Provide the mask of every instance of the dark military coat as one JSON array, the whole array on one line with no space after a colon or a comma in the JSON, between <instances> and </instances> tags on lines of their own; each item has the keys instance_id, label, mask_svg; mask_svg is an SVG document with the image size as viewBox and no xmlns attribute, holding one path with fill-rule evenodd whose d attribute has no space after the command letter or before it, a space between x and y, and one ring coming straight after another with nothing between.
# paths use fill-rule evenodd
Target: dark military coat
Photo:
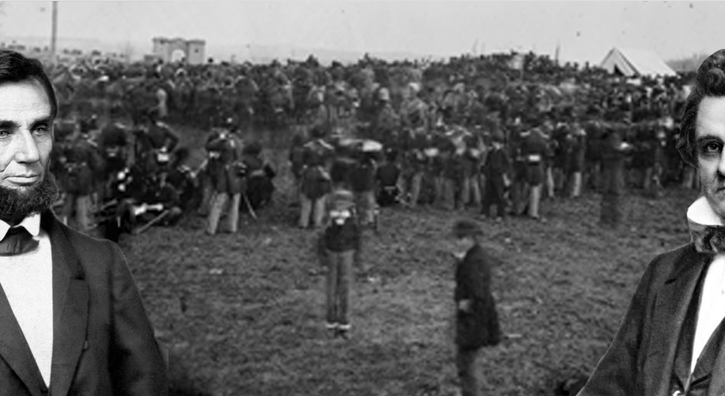
<instances>
[{"instance_id":1,"label":"dark military coat","mask_svg":"<svg viewBox=\"0 0 725 396\"><path fill-rule=\"evenodd\" d=\"M101 166L101 160L94 145L86 138L82 136L78 136L71 141L71 143L64 147L62 151L62 160L65 166L65 192L78 195L88 195L92 193L95 179L95 172L100 170Z\"/></svg>"},{"instance_id":2,"label":"dark military coat","mask_svg":"<svg viewBox=\"0 0 725 396\"><path fill-rule=\"evenodd\" d=\"M209 175L211 179L214 190L218 192L232 194L239 194L242 190L242 181L238 174L240 170L237 166L241 156L239 149L240 144L234 136L228 136L224 137L218 136L213 136L205 146L210 155L208 166Z\"/></svg>"}]
</instances>

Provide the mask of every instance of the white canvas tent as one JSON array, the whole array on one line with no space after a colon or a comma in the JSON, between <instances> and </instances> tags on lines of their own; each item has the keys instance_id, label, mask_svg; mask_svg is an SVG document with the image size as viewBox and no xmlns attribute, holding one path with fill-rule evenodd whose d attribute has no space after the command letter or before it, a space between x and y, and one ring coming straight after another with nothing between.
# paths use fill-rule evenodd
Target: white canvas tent
<instances>
[{"instance_id":1,"label":"white canvas tent","mask_svg":"<svg viewBox=\"0 0 725 396\"><path fill-rule=\"evenodd\" d=\"M650 50L615 48L610 51L601 63L601 67L607 70L611 73L617 73L628 77L633 76L675 76L676 72L665 63L657 54Z\"/></svg>"}]
</instances>

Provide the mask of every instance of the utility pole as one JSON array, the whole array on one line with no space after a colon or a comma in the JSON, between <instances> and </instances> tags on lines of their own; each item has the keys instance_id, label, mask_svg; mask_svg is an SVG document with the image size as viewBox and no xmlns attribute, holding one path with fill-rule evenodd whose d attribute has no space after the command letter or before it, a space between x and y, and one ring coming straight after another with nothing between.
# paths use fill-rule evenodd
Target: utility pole
<instances>
[{"instance_id":1,"label":"utility pole","mask_svg":"<svg viewBox=\"0 0 725 396\"><path fill-rule=\"evenodd\" d=\"M57 7L58 1L52 1L52 27L50 48L51 64L56 64L57 36Z\"/></svg>"}]
</instances>

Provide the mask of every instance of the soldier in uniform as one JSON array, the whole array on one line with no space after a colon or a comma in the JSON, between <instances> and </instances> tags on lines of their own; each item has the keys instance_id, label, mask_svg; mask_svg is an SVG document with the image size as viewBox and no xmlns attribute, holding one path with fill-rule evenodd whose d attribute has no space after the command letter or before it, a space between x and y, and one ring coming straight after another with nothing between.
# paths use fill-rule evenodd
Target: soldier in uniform
<instances>
[{"instance_id":1,"label":"soldier in uniform","mask_svg":"<svg viewBox=\"0 0 725 396\"><path fill-rule=\"evenodd\" d=\"M571 138L572 134L571 127L568 122L565 120L556 125L552 134L551 142L553 157L551 166L553 181L553 188L549 197L554 197L558 194L561 194L567 182L567 164L572 153L572 143Z\"/></svg>"},{"instance_id":2,"label":"soldier in uniform","mask_svg":"<svg viewBox=\"0 0 725 396\"><path fill-rule=\"evenodd\" d=\"M526 180L529 186L528 216L536 220L540 219L540 203L542 196L542 189L545 179L544 159L548 152L548 143L546 137L540 128L533 128L523 139L521 149L521 153L526 164Z\"/></svg>"},{"instance_id":3,"label":"soldier in uniform","mask_svg":"<svg viewBox=\"0 0 725 396\"><path fill-rule=\"evenodd\" d=\"M142 163L142 167L149 172L154 172L162 167L168 169L170 165L171 154L179 142L179 138L171 129L168 125L155 119L153 114L149 113L147 125L137 131L136 138L137 149L139 153L138 161Z\"/></svg>"},{"instance_id":4,"label":"soldier in uniform","mask_svg":"<svg viewBox=\"0 0 725 396\"><path fill-rule=\"evenodd\" d=\"M447 193L452 189L453 180L450 180L452 164L452 158L454 150L453 144L447 137L442 130L438 130L433 140L433 145L435 150L431 150L431 162L430 171L434 182L435 196L434 200L435 206L445 209L453 209L453 195Z\"/></svg>"},{"instance_id":5,"label":"soldier in uniform","mask_svg":"<svg viewBox=\"0 0 725 396\"><path fill-rule=\"evenodd\" d=\"M510 192L512 203L512 214L518 216L523 215L528 204L528 198L530 186L527 181L527 162L522 150L524 138L531 132L527 130L522 130L521 132L513 134L510 146L508 147L513 166L513 178Z\"/></svg>"},{"instance_id":6,"label":"soldier in uniform","mask_svg":"<svg viewBox=\"0 0 725 396\"><path fill-rule=\"evenodd\" d=\"M349 139L341 139L333 142L334 154L329 169L329 174L333 190L342 189L349 190L351 182L351 172L357 162L357 148L354 146L359 142Z\"/></svg>"},{"instance_id":7,"label":"soldier in uniform","mask_svg":"<svg viewBox=\"0 0 725 396\"><path fill-rule=\"evenodd\" d=\"M199 188L200 185L194 173L194 170L185 163L190 154L189 149L185 147L175 150L171 167L165 181L178 193L180 202L181 209L185 212L198 209L203 198L203 191Z\"/></svg>"},{"instance_id":8,"label":"soldier in uniform","mask_svg":"<svg viewBox=\"0 0 725 396\"><path fill-rule=\"evenodd\" d=\"M583 184L583 171L585 166L586 150L586 131L576 120L572 126L571 149L571 154L569 158L568 174L571 182L570 193L571 198L581 197Z\"/></svg>"},{"instance_id":9,"label":"soldier in uniform","mask_svg":"<svg viewBox=\"0 0 725 396\"><path fill-rule=\"evenodd\" d=\"M238 174L239 170L236 165L240 158L240 143L235 135L229 129L222 129L210 138L206 145L206 149L210 154L210 159L208 165L208 171L214 193L210 210L207 220L207 234L212 235L216 234L219 221L226 204L228 209L226 220L227 224L226 231L236 233L238 228L239 210L241 199L242 182Z\"/></svg>"},{"instance_id":10,"label":"soldier in uniform","mask_svg":"<svg viewBox=\"0 0 725 396\"><path fill-rule=\"evenodd\" d=\"M272 181L276 174L274 170L262 157L262 148L259 142L253 141L245 146L242 151L242 163L244 168L244 172L242 196L242 207L248 210L256 210L267 204L271 203L274 186Z\"/></svg>"},{"instance_id":11,"label":"soldier in uniform","mask_svg":"<svg viewBox=\"0 0 725 396\"><path fill-rule=\"evenodd\" d=\"M63 216L64 222L73 224L77 230L84 233L89 231L90 225L91 195L94 191L94 174L101 169L100 159L95 148L90 141L90 132L93 125L83 120L77 134L73 137L68 145L63 148L60 161L64 164L66 179L66 195L63 210Z\"/></svg>"},{"instance_id":12,"label":"soldier in uniform","mask_svg":"<svg viewBox=\"0 0 725 396\"><path fill-rule=\"evenodd\" d=\"M505 148L504 150L503 134L499 132L493 134L492 150L488 153L484 167L485 180L486 184L481 213L485 219L490 213L490 209L491 205L495 205L497 210L497 219L503 219L505 216L505 202L504 197L505 189L508 185L510 180L508 175L511 173L511 162Z\"/></svg>"},{"instance_id":13,"label":"soldier in uniform","mask_svg":"<svg viewBox=\"0 0 725 396\"><path fill-rule=\"evenodd\" d=\"M353 193L360 218L360 225L365 226L373 223L375 219L376 202L375 198L377 165L376 157L374 152L366 152L362 146L357 154L357 161L350 173L350 186Z\"/></svg>"},{"instance_id":14,"label":"soldier in uniform","mask_svg":"<svg viewBox=\"0 0 725 396\"><path fill-rule=\"evenodd\" d=\"M334 149L321 138L326 132L318 127L312 130L313 140L305 144L304 161L304 165L301 175L301 205L300 212L299 227L305 229L310 226L310 220L312 220L312 226L319 229L323 224L325 209L326 197L331 191L331 179L326 169L328 161L332 155Z\"/></svg>"},{"instance_id":15,"label":"soldier in uniform","mask_svg":"<svg viewBox=\"0 0 725 396\"><path fill-rule=\"evenodd\" d=\"M99 138L99 146L100 152L103 158L103 166L102 176L103 184L101 201L112 195L111 186L116 174L126 168L128 159L127 151L128 143L126 132L123 127L117 124L109 124L101 130Z\"/></svg>"},{"instance_id":16,"label":"soldier in uniform","mask_svg":"<svg viewBox=\"0 0 725 396\"><path fill-rule=\"evenodd\" d=\"M464 138L464 146L463 151L460 155L461 169L462 169L461 178L460 193L458 203L462 207L472 204L474 208L479 208L481 204L480 173L480 169L483 158L484 146L480 136L470 135Z\"/></svg>"},{"instance_id":17,"label":"soldier in uniform","mask_svg":"<svg viewBox=\"0 0 725 396\"><path fill-rule=\"evenodd\" d=\"M319 87L310 91L310 96L311 106L307 116L308 120L307 124L310 131L316 130L323 135L320 137L325 137L330 135L337 124L336 116L329 108L326 103L325 92L323 88Z\"/></svg>"},{"instance_id":18,"label":"soldier in uniform","mask_svg":"<svg viewBox=\"0 0 725 396\"><path fill-rule=\"evenodd\" d=\"M371 130L370 138L382 143L384 147L395 147L398 142L399 127L400 119L393 108L390 102L390 94L388 88L379 88L377 95L377 104L374 117L370 126Z\"/></svg>"},{"instance_id":19,"label":"soldier in uniform","mask_svg":"<svg viewBox=\"0 0 725 396\"><path fill-rule=\"evenodd\" d=\"M399 182L401 174L401 169L397 162L397 151L388 148L385 153L385 161L377 170L376 175L376 179L378 190L376 196L377 203L381 206L391 206L398 202L401 192L399 186Z\"/></svg>"},{"instance_id":20,"label":"soldier in uniform","mask_svg":"<svg viewBox=\"0 0 725 396\"><path fill-rule=\"evenodd\" d=\"M148 175L149 181L147 186L138 200L138 205L134 205L134 209L131 213L131 228L135 227L138 223L146 223L156 220L158 225L167 226L173 226L180 220L183 214L181 207L181 197L178 190L168 181L168 174L166 170L162 170L158 175Z\"/></svg>"},{"instance_id":21,"label":"soldier in uniform","mask_svg":"<svg viewBox=\"0 0 725 396\"><path fill-rule=\"evenodd\" d=\"M291 144L288 155L288 159L290 167L290 171L294 180L294 197L293 204L297 205L300 201L300 187L301 175L304 164L304 139L302 135L298 133L293 136L291 140Z\"/></svg>"},{"instance_id":22,"label":"soldier in uniform","mask_svg":"<svg viewBox=\"0 0 725 396\"><path fill-rule=\"evenodd\" d=\"M404 131L405 142L400 146L403 151L402 155L401 190L401 195L412 208L416 207L419 202L421 191L429 160L426 151L431 145L431 136L428 131L421 129Z\"/></svg>"},{"instance_id":23,"label":"soldier in uniform","mask_svg":"<svg viewBox=\"0 0 725 396\"><path fill-rule=\"evenodd\" d=\"M401 105L400 112L400 122L402 130L412 130L416 131L423 130L423 131L428 130L429 125L428 124L429 119L428 112L429 107L418 95L421 88L419 83L411 83L407 86L406 93L406 97Z\"/></svg>"}]
</instances>

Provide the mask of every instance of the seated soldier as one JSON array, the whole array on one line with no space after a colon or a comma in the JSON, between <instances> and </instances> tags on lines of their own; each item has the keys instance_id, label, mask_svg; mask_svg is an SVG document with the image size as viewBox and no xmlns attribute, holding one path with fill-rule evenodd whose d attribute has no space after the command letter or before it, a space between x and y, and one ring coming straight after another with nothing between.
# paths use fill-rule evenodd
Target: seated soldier
<instances>
[{"instance_id":1,"label":"seated soldier","mask_svg":"<svg viewBox=\"0 0 725 396\"><path fill-rule=\"evenodd\" d=\"M184 163L190 154L189 148L183 147L176 150L171 161L172 163L167 176L167 182L179 193L181 205L184 211L196 210L201 204L203 192L200 188L200 184L195 175L193 169Z\"/></svg>"},{"instance_id":2,"label":"seated soldier","mask_svg":"<svg viewBox=\"0 0 725 396\"><path fill-rule=\"evenodd\" d=\"M267 204L271 203L273 193L275 188L272 179L276 176L276 172L269 164L265 163L261 156L262 146L257 142L252 142L245 146L242 152L242 161L244 172L244 183L243 190L249 205L255 210ZM241 205L241 209L250 209L245 206L248 203L243 199Z\"/></svg>"},{"instance_id":3,"label":"seated soldier","mask_svg":"<svg viewBox=\"0 0 725 396\"><path fill-rule=\"evenodd\" d=\"M103 184L101 201L106 201L113 196L112 185L118 173L122 171L126 167L127 157L126 152L128 141L125 130L119 124L109 124L100 131L99 147L103 160L102 178Z\"/></svg>"},{"instance_id":4,"label":"seated soldier","mask_svg":"<svg viewBox=\"0 0 725 396\"><path fill-rule=\"evenodd\" d=\"M172 185L167 182L168 175L165 171L156 176L151 176L150 185L146 188L141 197L133 206L131 221L134 226L139 225L146 224L154 220L156 224L164 226L173 226L179 221L183 213L180 206L180 195Z\"/></svg>"},{"instance_id":5,"label":"seated soldier","mask_svg":"<svg viewBox=\"0 0 725 396\"><path fill-rule=\"evenodd\" d=\"M130 168L126 167L121 170L116 172L110 177L106 200L104 202L99 211L99 225L101 225L103 232L103 237L110 240L118 243L121 233L130 233L133 229L133 225L131 221L134 190L141 184L136 182Z\"/></svg>"}]
</instances>

